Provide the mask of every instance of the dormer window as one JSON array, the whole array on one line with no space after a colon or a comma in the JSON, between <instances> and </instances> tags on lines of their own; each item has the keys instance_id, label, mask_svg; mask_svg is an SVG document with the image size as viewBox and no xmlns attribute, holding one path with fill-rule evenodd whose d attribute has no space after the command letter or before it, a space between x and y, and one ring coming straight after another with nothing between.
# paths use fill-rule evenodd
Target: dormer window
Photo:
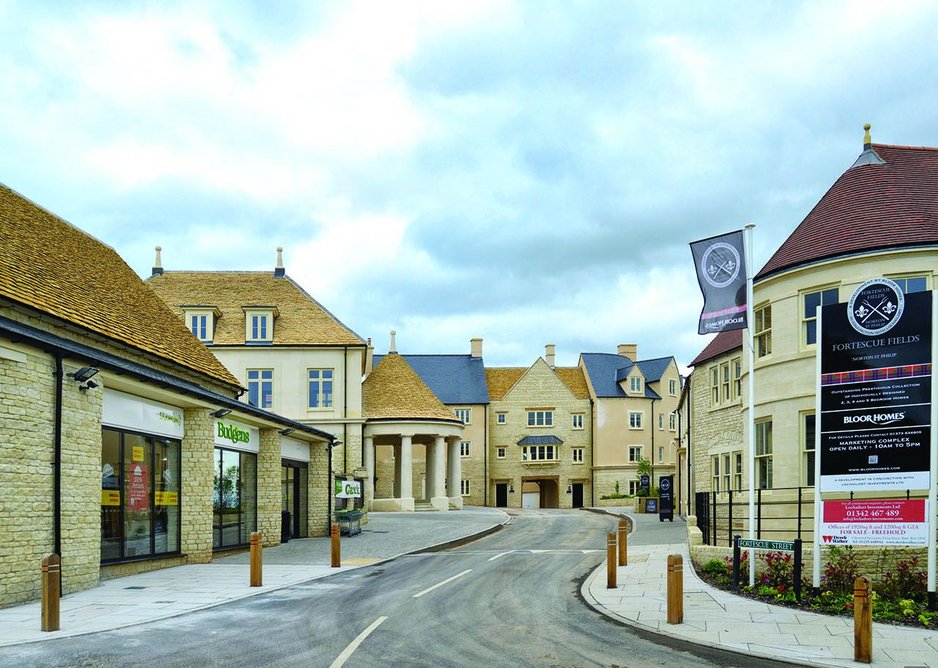
<instances>
[{"instance_id":1,"label":"dormer window","mask_svg":"<svg viewBox=\"0 0 938 668\"><path fill-rule=\"evenodd\" d=\"M209 344L213 343L213 337L215 326L215 322L219 314L218 310L214 307L208 306L195 306L191 307L183 307L186 324L194 336L204 343Z\"/></svg>"},{"instance_id":2,"label":"dormer window","mask_svg":"<svg viewBox=\"0 0 938 668\"><path fill-rule=\"evenodd\" d=\"M245 341L248 343L273 343L274 320L278 314L277 309L273 307L244 307L245 317Z\"/></svg>"},{"instance_id":3,"label":"dormer window","mask_svg":"<svg viewBox=\"0 0 938 668\"><path fill-rule=\"evenodd\" d=\"M630 392L635 393L642 393L642 378L639 376L631 376L629 380L630 380Z\"/></svg>"}]
</instances>

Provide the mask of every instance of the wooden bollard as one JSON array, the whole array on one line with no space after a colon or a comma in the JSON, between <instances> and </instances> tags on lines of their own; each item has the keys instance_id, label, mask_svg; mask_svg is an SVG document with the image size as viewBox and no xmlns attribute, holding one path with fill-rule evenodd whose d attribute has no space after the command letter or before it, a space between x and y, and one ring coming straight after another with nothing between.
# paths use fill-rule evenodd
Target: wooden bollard
<instances>
[{"instance_id":1,"label":"wooden bollard","mask_svg":"<svg viewBox=\"0 0 938 668\"><path fill-rule=\"evenodd\" d=\"M250 538L250 587L258 587L262 586L262 532L252 532Z\"/></svg>"},{"instance_id":2,"label":"wooden bollard","mask_svg":"<svg viewBox=\"0 0 938 668\"><path fill-rule=\"evenodd\" d=\"M872 663L872 617L871 580L866 576L859 576L855 579L854 590L854 649L855 647L854 658L855 662Z\"/></svg>"},{"instance_id":3,"label":"wooden bollard","mask_svg":"<svg viewBox=\"0 0 938 668\"><path fill-rule=\"evenodd\" d=\"M330 532L331 540L331 567L336 568L341 567L340 529L338 523L332 523Z\"/></svg>"},{"instance_id":4,"label":"wooden bollard","mask_svg":"<svg viewBox=\"0 0 938 668\"><path fill-rule=\"evenodd\" d=\"M607 589L613 589L617 588L617 559L616 532L611 532L607 534Z\"/></svg>"},{"instance_id":5,"label":"wooden bollard","mask_svg":"<svg viewBox=\"0 0 938 668\"><path fill-rule=\"evenodd\" d=\"M673 554L668 556L667 563L667 624L679 624L683 623L683 559L681 555Z\"/></svg>"},{"instance_id":6,"label":"wooden bollard","mask_svg":"<svg viewBox=\"0 0 938 668\"><path fill-rule=\"evenodd\" d=\"M41 561L41 631L45 632L56 631L60 629L60 589L61 557L56 554L50 554Z\"/></svg>"},{"instance_id":7,"label":"wooden bollard","mask_svg":"<svg viewBox=\"0 0 938 668\"><path fill-rule=\"evenodd\" d=\"M627 565L627 553L628 531L628 521L620 518L618 528L618 565L623 566Z\"/></svg>"}]
</instances>

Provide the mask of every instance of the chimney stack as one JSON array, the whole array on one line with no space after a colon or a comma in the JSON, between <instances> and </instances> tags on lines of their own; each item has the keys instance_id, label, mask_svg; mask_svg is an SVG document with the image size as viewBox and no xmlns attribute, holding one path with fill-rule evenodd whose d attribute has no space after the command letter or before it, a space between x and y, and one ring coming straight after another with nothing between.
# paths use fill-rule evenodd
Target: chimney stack
<instances>
[{"instance_id":1,"label":"chimney stack","mask_svg":"<svg viewBox=\"0 0 938 668\"><path fill-rule=\"evenodd\" d=\"M367 345L363 363L364 367L364 371L363 376L367 377L373 369L373 356L374 350L370 336L367 340Z\"/></svg>"},{"instance_id":2,"label":"chimney stack","mask_svg":"<svg viewBox=\"0 0 938 668\"><path fill-rule=\"evenodd\" d=\"M553 369L555 368L555 344L545 344L545 360L549 366Z\"/></svg>"},{"instance_id":3,"label":"chimney stack","mask_svg":"<svg viewBox=\"0 0 938 668\"><path fill-rule=\"evenodd\" d=\"M483 338L473 338L470 340L471 352L471 357L481 359L483 355Z\"/></svg>"},{"instance_id":4,"label":"chimney stack","mask_svg":"<svg viewBox=\"0 0 938 668\"><path fill-rule=\"evenodd\" d=\"M396 330L390 330L390 344L388 354L397 354L396 345Z\"/></svg>"},{"instance_id":5,"label":"chimney stack","mask_svg":"<svg viewBox=\"0 0 938 668\"><path fill-rule=\"evenodd\" d=\"M162 275L164 272L161 263L161 246L155 246L155 260L154 265L152 268L151 276Z\"/></svg>"},{"instance_id":6,"label":"chimney stack","mask_svg":"<svg viewBox=\"0 0 938 668\"><path fill-rule=\"evenodd\" d=\"M274 277L283 277L285 274L285 270L283 264L283 260L282 256L283 248L279 246L276 248L277 254L277 261L274 273Z\"/></svg>"},{"instance_id":7,"label":"chimney stack","mask_svg":"<svg viewBox=\"0 0 938 668\"><path fill-rule=\"evenodd\" d=\"M619 344L617 347L617 354L626 357L633 361L637 361L637 344Z\"/></svg>"}]
</instances>

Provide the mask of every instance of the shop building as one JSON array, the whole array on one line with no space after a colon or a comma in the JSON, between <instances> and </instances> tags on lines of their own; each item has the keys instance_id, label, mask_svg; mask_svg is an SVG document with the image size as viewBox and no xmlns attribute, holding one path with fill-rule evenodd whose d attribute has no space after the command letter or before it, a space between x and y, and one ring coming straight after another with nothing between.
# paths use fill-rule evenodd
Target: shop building
<instances>
[{"instance_id":1,"label":"shop building","mask_svg":"<svg viewBox=\"0 0 938 668\"><path fill-rule=\"evenodd\" d=\"M61 555L63 594L94 586L99 579L188 563L208 563L219 550L247 545L251 531L262 531L266 546L280 542L281 453L289 452L308 462L306 523L325 526L328 521L328 445L335 439L327 432L240 402L241 384L155 296L113 250L6 187L0 186L0 405L0 427L5 445L0 450L0 528L8 549L0 551L0 605L19 604L39 597L41 559L52 552Z\"/></svg>"}]
</instances>

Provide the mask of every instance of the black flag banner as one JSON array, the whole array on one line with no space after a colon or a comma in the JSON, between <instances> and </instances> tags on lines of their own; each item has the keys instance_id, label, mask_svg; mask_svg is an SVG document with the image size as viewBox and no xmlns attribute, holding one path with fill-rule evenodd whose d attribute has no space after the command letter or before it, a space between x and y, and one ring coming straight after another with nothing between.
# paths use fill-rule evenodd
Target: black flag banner
<instances>
[{"instance_id":1,"label":"black flag banner","mask_svg":"<svg viewBox=\"0 0 938 668\"><path fill-rule=\"evenodd\" d=\"M745 259L743 231L742 230L690 243L698 280L704 299L704 304L699 321L698 334L707 334L747 328L746 284L747 278Z\"/></svg>"}]
</instances>

